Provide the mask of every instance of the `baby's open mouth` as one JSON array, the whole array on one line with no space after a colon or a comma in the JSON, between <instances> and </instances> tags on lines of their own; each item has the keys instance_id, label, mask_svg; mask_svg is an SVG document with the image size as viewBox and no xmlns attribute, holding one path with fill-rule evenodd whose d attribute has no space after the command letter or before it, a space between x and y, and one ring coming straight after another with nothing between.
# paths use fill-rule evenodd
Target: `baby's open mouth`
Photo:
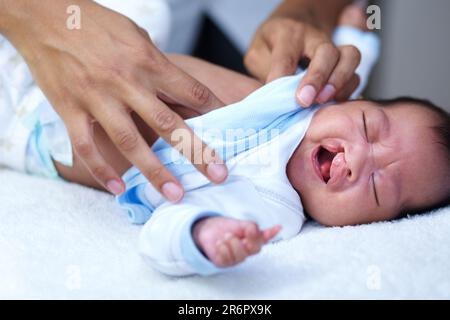
<instances>
[{"instance_id":1,"label":"baby's open mouth","mask_svg":"<svg viewBox=\"0 0 450 320\"><path fill-rule=\"evenodd\" d=\"M330 174L330 169L334 158L337 154L339 152L332 152L321 146L320 145L319 151L318 151L316 156L317 160L318 168L324 182L327 183L330 179L331 175Z\"/></svg>"},{"instance_id":2,"label":"baby's open mouth","mask_svg":"<svg viewBox=\"0 0 450 320\"><path fill-rule=\"evenodd\" d=\"M311 158L314 170L319 178L326 184L331 184L335 185L339 181L343 181L342 179L346 174L351 175L351 171L347 167L345 156L345 150L343 146L335 142L327 142L329 143L319 145L313 150Z\"/></svg>"}]
</instances>

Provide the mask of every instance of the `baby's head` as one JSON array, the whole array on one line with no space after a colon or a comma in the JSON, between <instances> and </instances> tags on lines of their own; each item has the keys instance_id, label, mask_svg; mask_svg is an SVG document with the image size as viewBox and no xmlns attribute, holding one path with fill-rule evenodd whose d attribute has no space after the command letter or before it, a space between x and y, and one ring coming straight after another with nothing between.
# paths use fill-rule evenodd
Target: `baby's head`
<instances>
[{"instance_id":1,"label":"baby's head","mask_svg":"<svg viewBox=\"0 0 450 320\"><path fill-rule=\"evenodd\" d=\"M357 100L329 106L318 110L314 116L304 138L288 163L287 172L290 181L299 193L306 212L315 220L325 225L332 226L352 225L393 219L408 213L418 213L449 204L450 194L450 115L426 101L407 98L400 98L388 101L373 101Z\"/></svg>"}]
</instances>

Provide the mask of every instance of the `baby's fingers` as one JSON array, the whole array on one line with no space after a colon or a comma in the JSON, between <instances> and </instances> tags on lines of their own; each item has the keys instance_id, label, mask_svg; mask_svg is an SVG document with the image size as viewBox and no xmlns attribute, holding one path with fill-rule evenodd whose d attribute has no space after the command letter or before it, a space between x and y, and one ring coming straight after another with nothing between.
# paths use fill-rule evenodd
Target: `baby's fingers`
<instances>
[{"instance_id":1,"label":"baby's fingers","mask_svg":"<svg viewBox=\"0 0 450 320\"><path fill-rule=\"evenodd\" d=\"M264 244L265 243L266 243L275 237L281 229L282 228L281 225L277 225L275 226L270 228L263 231Z\"/></svg>"},{"instance_id":2,"label":"baby's fingers","mask_svg":"<svg viewBox=\"0 0 450 320\"><path fill-rule=\"evenodd\" d=\"M248 254L255 254L259 252L261 248L261 247L264 243L264 239L263 234L259 229L255 222L254 223L248 224L245 228L245 237L243 241L243 243L246 249Z\"/></svg>"},{"instance_id":3,"label":"baby's fingers","mask_svg":"<svg viewBox=\"0 0 450 320\"><path fill-rule=\"evenodd\" d=\"M229 248L225 241L221 240L220 242L219 240L216 246L217 248L217 255L216 259L215 264L220 267L225 267L231 265L233 261L233 258Z\"/></svg>"},{"instance_id":4,"label":"baby's fingers","mask_svg":"<svg viewBox=\"0 0 450 320\"><path fill-rule=\"evenodd\" d=\"M216 264L220 267L224 267L231 266L243 261L248 255L240 239L230 233L225 235L224 240L218 241L217 246L217 252L218 252Z\"/></svg>"},{"instance_id":5,"label":"baby's fingers","mask_svg":"<svg viewBox=\"0 0 450 320\"><path fill-rule=\"evenodd\" d=\"M229 233L226 237L226 242L229 248L234 259L233 260L233 264L236 264L242 262L248 255L243 244L241 240L234 236L230 234Z\"/></svg>"}]
</instances>

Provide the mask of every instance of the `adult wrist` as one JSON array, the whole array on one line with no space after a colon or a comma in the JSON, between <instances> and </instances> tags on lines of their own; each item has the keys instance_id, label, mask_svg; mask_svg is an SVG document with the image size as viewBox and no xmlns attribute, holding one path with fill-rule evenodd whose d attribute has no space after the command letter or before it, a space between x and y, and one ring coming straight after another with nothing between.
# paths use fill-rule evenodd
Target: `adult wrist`
<instances>
[{"instance_id":1,"label":"adult wrist","mask_svg":"<svg viewBox=\"0 0 450 320\"><path fill-rule=\"evenodd\" d=\"M0 33L9 38L12 31L17 29L17 26L20 26L20 20L26 20L27 13L24 9L24 0L0 0Z\"/></svg>"},{"instance_id":2,"label":"adult wrist","mask_svg":"<svg viewBox=\"0 0 450 320\"><path fill-rule=\"evenodd\" d=\"M69 15L67 8L71 5L76 5L80 6L82 10L94 1L88 0L0 0L0 34L4 35L16 48L27 61L31 61L36 47L36 41L44 42L51 41L60 38L64 38L62 29L66 27L66 22Z\"/></svg>"}]
</instances>

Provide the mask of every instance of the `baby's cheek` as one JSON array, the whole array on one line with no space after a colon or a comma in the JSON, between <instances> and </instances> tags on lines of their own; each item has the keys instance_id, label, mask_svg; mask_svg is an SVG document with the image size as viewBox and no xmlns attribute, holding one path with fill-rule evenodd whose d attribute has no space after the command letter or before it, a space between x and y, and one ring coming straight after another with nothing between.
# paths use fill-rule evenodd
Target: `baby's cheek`
<instances>
[{"instance_id":1,"label":"baby's cheek","mask_svg":"<svg viewBox=\"0 0 450 320\"><path fill-rule=\"evenodd\" d=\"M286 172L288 179L294 188L299 192L304 192L310 184L309 178L307 173L306 175L306 166L303 162L300 146L294 153L290 160L289 160L288 164L286 168Z\"/></svg>"},{"instance_id":2,"label":"baby's cheek","mask_svg":"<svg viewBox=\"0 0 450 320\"><path fill-rule=\"evenodd\" d=\"M365 218L364 211L366 207L366 198L354 193L346 191L341 191L341 192L329 194L325 194L320 198L316 209L320 210L318 221L328 226L339 226L352 225L362 223Z\"/></svg>"},{"instance_id":3,"label":"baby's cheek","mask_svg":"<svg viewBox=\"0 0 450 320\"><path fill-rule=\"evenodd\" d=\"M319 142L324 139L332 139L349 138L358 133L357 126L356 128L348 115L337 112L333 112L326 116L322 115L315 120L317 121L312 121L310 125L306 134L310 140L315 142Z\"/></svg>"}]
</instances>

